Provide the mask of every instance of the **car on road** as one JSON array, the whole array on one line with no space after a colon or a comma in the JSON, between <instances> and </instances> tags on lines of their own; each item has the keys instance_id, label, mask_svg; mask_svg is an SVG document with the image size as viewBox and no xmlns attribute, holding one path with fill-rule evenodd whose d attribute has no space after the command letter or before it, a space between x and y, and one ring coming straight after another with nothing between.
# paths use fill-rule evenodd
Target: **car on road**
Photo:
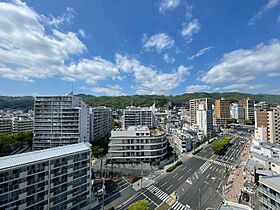
<instances>
[{"instance_id":1,"label":"car on road","mask_svg":"<svg viewBox=\"0 0 280 210\"><path fill-rule=\"evenodd\" d=\"M249 202L250 198L249 194L247 192L243 192L242 195L242 200L248 202Z\"/></svg>"}]
</instances>

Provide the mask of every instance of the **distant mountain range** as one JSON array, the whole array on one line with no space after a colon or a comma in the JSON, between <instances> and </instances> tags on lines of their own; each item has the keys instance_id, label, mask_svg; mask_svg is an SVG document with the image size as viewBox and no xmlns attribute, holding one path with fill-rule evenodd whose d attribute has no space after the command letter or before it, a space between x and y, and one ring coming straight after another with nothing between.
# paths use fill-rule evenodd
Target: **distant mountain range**
<instances>
[{"instance_id":1,"label":"distant mountain range","mask_svg":"<svg viewBox=\"0 0 280 210\"><path fill-rule=\"evenodd\" d=\"M171 101L173 105L182 105L188 103L188 101L192 99L199 98L208 97L213 99L226 98L232 102L237 101L241 99L249 97L257 102L264 101L274 104L280 104L280 95L260 94L251 94L235 92L215 93L210 93L201 92L197 93L188 93L180 95L173 96L155 95L144 95L122 96L97 96L81 94L78 94L85 102L92 106L104 106L120 108L124 108L129 105L140 106L151 106L155 102L157 106L163 106L167 103ZM0 96L0 109L8 108L17 109L27 110L33 108L33 100L34 100L32 96L13 97L5 96Z\"/></svg>"}]
</instances>

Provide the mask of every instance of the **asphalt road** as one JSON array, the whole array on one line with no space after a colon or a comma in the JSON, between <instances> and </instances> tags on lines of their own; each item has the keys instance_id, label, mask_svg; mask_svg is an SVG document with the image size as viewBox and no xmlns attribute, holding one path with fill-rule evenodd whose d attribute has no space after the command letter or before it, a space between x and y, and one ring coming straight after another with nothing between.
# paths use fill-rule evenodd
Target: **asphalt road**
<instances>
[{"instance_id":1,"label":"asphalt road","mask_svg":"<svg viewBox=\"0 0 280 210\"><path fill-rule=\"evenodd\" d=\"M218 208L222 200L221 194L225 179L224 178L227 172L235 167L236 162L246 141L244 137L248 137L247 133L241 134L237 131L233 130L226 134L239 136L232 139L232 145L225 151L224 155L219 156L212 154L211 145L208 145L201 151L197 155L187 158L182 165L177 168L172 172L162 176L157 180L155 184L150 186L132 200L131 200L124 206L120 209L127 209L128 206L138 200L145 198L150 201L151 209L154 209L162 203L175 191L178 196L178 203L173 205L170 209L178 210L189 209L185 206L189 206L193 209L206 209L207 207Z\"/></svg>"}]
</instances>

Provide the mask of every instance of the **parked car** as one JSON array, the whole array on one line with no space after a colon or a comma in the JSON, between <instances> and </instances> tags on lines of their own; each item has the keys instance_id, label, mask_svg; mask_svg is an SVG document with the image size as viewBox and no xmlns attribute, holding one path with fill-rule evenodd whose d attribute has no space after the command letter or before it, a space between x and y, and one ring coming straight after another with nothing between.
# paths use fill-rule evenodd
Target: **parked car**
<instances>
[{"instance_id":1,"label":"parked car","mask_svg":"<svg viewBox=\"0 0 280 210\"><path fill-rule=\"evenodd\" d=\"M248 193L247 192L243 192L242 196L242 200L247 201L245 202L249 202L250 198Z\"/></svg>"},{"instance_id":2,"label":"parked car","mask_svg":"<svg viewBox=\"0 0 280 210\"><path fill-rule=\"evenodd\" d=\"M251 188L247 187L246 188L245 186L244 191L249 193L250 194L255 194L255 190Z\"/></svg>"}]
</instances>

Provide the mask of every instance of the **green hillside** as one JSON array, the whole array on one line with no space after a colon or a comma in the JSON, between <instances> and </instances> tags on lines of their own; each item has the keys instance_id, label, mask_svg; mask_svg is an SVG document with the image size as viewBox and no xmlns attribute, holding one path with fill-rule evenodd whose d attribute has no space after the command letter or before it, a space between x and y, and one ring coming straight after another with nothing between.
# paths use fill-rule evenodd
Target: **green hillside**
<instances>
[{"instance_id":1,"label":"green hillside","mask_svg":"<svg viewBox=\"0 0 280 210\"><path fill-rule=\"evenodd\" d=\"M173 96L153 95L144 95L122 96L102 96L98 97L90 95L80 94L78 96L82 97L85 102L92 106L104 106L120 108L124 108L132 104L135 106L151 106L155 101L157 106L162 106L170 101L175 105L179 105L188 103L188 101L195 98L199 98L208 97L214 99L224 98L228 99L232 102L237 101L241 99L249 97L253 99L257 102L264 101L275 104L276 103L280 104L280 95L258 94L256 95L252 94L240 93L236 92L220 93L207 93L201 92L199 93L188 93L180 95ZM16 97L0 96L0 109L7 108L20 109L27 110L33 107L33 97L29 96L20 97Z\"/></svg>"}]
</instances>

